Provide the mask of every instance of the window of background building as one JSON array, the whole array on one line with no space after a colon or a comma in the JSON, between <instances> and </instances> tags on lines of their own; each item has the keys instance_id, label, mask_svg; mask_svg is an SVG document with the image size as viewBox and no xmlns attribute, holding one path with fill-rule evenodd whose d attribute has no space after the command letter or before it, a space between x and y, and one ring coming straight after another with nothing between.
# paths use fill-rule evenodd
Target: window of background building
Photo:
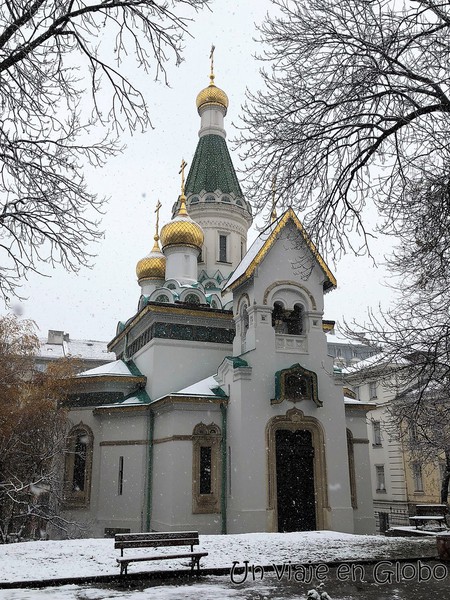
<instances>
[{"instance_id":1,"label":"window of background building","mask_svg":"<svg viewBox=\"0 0 450 600\"><path fill-rule=\"evenodd\" d=\"M382 446L381 425L380 421L372 421L373 444L375 446Z\"/></svg>"},{"instance_id":2,"label":"window of background building","mask_svg":"<svg viewBox=\"0 0 450 600\"><path fill-rule=\"evenodd\" d=\"M384 465L377 465L375 466L376 478L376 491L379 492L386 492L385 476L385 472Z\"/></svg>"},{"instance_id":3,"label":"window of background building","mask_svg":"<svg viewBox=\"0 0 450 600\"><path fill-rule=\"evenodd\" d=\"M414 487L414 491L417 492L423 492L423 485L422 468L420 464L416 462L412 464L412 471Z\"/></svg>"},{"instance_id":4,"label":"window of background building","mask_svg":"<svg viewBox=\"0 0 450 600\"><path fill-rule=\"evenodd\" d=\"M369 383L369 398L372 399L377 398L377 382L375 381Z\"/></svg>"}]
</instances>

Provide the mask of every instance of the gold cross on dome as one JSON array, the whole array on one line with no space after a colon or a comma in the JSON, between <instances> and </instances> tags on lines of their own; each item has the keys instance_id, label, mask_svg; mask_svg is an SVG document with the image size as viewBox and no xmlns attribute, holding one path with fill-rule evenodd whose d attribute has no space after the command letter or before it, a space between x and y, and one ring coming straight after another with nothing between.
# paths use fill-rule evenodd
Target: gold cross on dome
<instances>
[{"instance_id":1,"label":"gold cross on dome","mask_svg":"<svg viewBox=\"0 0 450 600\"><path fill-rule=\"evenodd\" d=\"M181 174L181 195L184 196L185 180L185 176L184 174L185 168L187 165L183 158L182 161L180 168L179 174Z\"/></svg>"},{"instance_id":2,"label":"gold cross on dome","mask_svg":"<svg viewBox=\"0 0 450 600\"><path fill-rule=\"evenodd\" d=\"M156 220L156 236L159 236L159 212L162 206L158 198L158 200L155 211L154 211L156 214L157 215Z\"/></svg>"},{"instance_id":3,"label":"gold cross on dome","mask_svg":"<svg viewBox=\"0 0 450 600\"><path fill-rule=\"evenodd\" d=\"M210 55L209 57L211 62L210 73L210 80L212 84L214 80L214 55L215 47L212 43Z\"/></svg>"}]
</instances>

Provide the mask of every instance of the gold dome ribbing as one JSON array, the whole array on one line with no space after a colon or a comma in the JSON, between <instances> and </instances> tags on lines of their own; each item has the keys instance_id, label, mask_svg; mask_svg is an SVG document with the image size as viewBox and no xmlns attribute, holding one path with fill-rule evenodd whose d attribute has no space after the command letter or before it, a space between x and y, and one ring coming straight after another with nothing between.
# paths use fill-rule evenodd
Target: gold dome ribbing
<instances>
[{"instance_id":1,"label":"gold dome ribbing","mask_svg":"<svg viewBox=\"0 0 450 600\"><path fill-rule=\"evenodd\" d=\"M155 243L150 253L145 257L139 260L136 266L136 273L139 282L145 279L165 280L165 273L166 259L159 247L158 241L159 237L155 234Z\"/></svg>"},{"instance_id":2,"label":"gold dome ribbing","mask_svg":"<svg viewBox=\"0 0 450 600\"><path fill-rule=\"evenodd\" d=\"M196 101L197 109L200 111L201 108L206 105L219 105L223 107L227 110L229 101L226 93L215 85L212 78L210 85L206 88L200 91L197 97Z\"/></svg>"},{"instance_id":3,"label":"gold dome ribbing","mask_svg":"<svg viewBox=\"0 0 450 600\"><path fill-rule=\"evenodd\" d=\"M180 199L181 204L176 216L168 224L164 225L161 231L161 240L163 249L168 246L178 245L185 246L192 246L201 249L204 241L204 234L202 228L189 217L186 208L186 199L183 194Z\"/></svg>"},{"instance_id":4,"label":"gold dome ribbing","mask_svg":"<svg viewBox=\"0 0 450 600\"><path fill-rule=\"evenodd\" d=\"M136 268L136 272L139 284L143 280L149 279L160 280L165 280L165 273L166 259L164 255L163 255L159 246L159 211L162 206L158 199L155 212L156 214L156 221L154 241L154 245L150 253L145 257L138 261Z\"/></svg>"}]
</instances>

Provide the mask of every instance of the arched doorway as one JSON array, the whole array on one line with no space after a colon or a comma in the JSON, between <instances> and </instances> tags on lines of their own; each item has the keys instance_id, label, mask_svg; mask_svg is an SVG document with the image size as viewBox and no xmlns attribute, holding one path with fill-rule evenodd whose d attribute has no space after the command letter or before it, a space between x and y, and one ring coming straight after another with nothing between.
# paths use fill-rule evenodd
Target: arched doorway
<instances>
[{"instance_id":1,"label":"arched doorway","mask_svg":"<svg viewBox=\"0 0 450 600\"><path fill-rule=\"evenodd\" d=\"M294 408L283 415L272 418L267 425L268 477L268 499L269 531L306 531L326 528L328 503L327 496L323 432L319 422L314 417L305 417L301 410Z\"/></svg>"},{"instance_id":2,"label":"arched doorway","mask_svg":"<svg viewBox=\"0 0 450 600\"><path fill-rule=\"evenodd\" d=\"M278 532L309 531L316 529L316 506L314 480L314 451L311 431L302 429L293 430L285 429L277 429L275 442L276 448L277 511Z\"/></svg>"}]
</instances>

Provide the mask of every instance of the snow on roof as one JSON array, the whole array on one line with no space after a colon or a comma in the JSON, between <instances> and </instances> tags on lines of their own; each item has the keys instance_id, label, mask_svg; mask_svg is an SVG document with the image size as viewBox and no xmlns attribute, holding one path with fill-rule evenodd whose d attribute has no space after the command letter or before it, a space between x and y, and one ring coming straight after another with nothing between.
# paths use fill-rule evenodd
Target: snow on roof
<instances>
[{"instance_id":1,"label":"snow on roof","mask_svg":"<svg viewBox=\"0 0 450 600\"><path fill-rule=\"evenodd\" d=\"M372 407L377 408L377 404L372 402L362 402L359 400L349 398L345 397L344 400L344 404L349 405L374 406Z\"/></svg>"},{"instance_id":2,"label":"snow on roof","mask_svg":"<svg viewBox=\"0 0 450 600\"><path fill-rule=\"evenodd\" d=\"M125 376L132 376L132 373L125 363L121 360L116 360L116 361L108 363L92 369L83 372L77 375L77 377L83 377L102 376L106 375Z\"/></svg>"},{"instance_id":3,"label":"snow on roof","mask_svg":"<svg viewBox=\"0 0 450 600\"><path fill-rule=\"evenodd\" d=\"M270 224L267 228L263 230L253 243L225 285L224 290L234 283L238 279L243 275L265 243L278 223L278 219Z\"/></svg>"},{"instance_id":4,"label":"snow on roof","mask_svg":"<svg viewBox=\"0 0 450 600\"><path fill-rule=\"evenodd\" d=\"M348 345L363 346L370 346L370 344L366 343L347 337L337 329L332 330L327 332L327 341L328 343Z\"/></svg>"},{"instance_id":5,"label":"snow on roof","mask_svg":"<svg viewBox=\"0 0 450 600\"><path fill-rule=\"evenodd\" d=\"M214 393L213 390L218 388L219 386L214 376L210 376L202 380L180 390L170 395L191 396L207 396L216 397L218 393Z\"/></svg>"},{"instance_id":6,"label":"snow on roof","mask_svg":"<svg viewBox=\"0 0 450 600\"><path fill-rule=\"evenodd\" d=\"M107 342L94 340L65 340L60 344L49 344L47 338L40 338L40 345L39 356L43 358L55 359L69 356L78 357L88 360L99 360L110 361L115 359L115 354L107 351Z\"/></svg>"},{"instance_id":7,"label":"snow on roof","mask_svg":"<svg viewBox=\"0 0 450 600\"><path fill-rule=\"evenodd\" d=\"M342 371L345 374L354 374L364 369L377 366L386 365L388 360L386 354L382 352L380 352L358 362L354 365L347 367L343 368Z\"/></svg>"}]
</instances>

